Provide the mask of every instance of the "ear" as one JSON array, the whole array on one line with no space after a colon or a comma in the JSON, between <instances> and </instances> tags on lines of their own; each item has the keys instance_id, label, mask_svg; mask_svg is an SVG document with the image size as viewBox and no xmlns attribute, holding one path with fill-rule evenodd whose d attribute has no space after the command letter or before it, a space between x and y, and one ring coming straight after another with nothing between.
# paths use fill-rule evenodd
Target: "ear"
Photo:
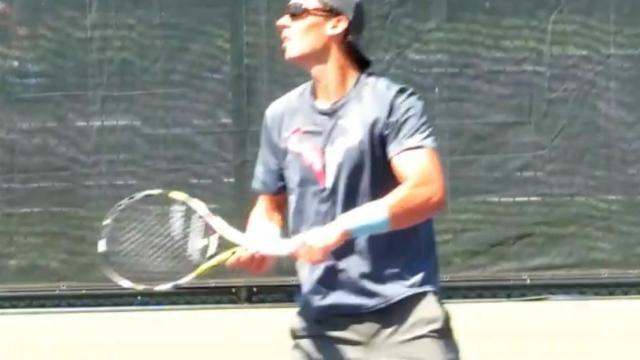
<instances>
[{"instance_id":1,"label":"ear","mask_svg":"<svg viewBox=\"0 0 640 360\"><path fill-rule=\"evenodd\" d=\"M327 35L332 36L340 36L341 34L345 34L349 26L350 21L347 16L343 15L339 15L330 19L327 23L326 29Z\"/></svg>"}]
</instances>

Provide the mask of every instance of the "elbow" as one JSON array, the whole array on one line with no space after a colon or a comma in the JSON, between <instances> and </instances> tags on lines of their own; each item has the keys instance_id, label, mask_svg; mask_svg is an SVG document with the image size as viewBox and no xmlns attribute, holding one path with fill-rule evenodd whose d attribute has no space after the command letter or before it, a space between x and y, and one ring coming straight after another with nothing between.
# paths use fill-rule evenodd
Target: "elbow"
<instances>
[{"instance_id":1,"label":"elbow","mask_svg":"<svg viewBox=\"0 0 640 360\"><path fill-rule=\"evenodd\" d=\"M414 193L413 198L412 196L413 202L412 211L405 213L404 221L401 221L400 227L408 227L431 219L447 206L447 199L445 191L438 191L433 189L429 190L419 193Z\"/></svg>"},{"instance_id":2,"label":"elbow","mask_svg":"<svg viewBox=\"0 0 640 360\"><path fill-rule=\"evenodd\" d=\"M437 187L438 190L434 193L436 193L435 198L435 202L437 205L437 211L439 211L443 210L447 207L448 203L448 198L446 188L444 184L444 183Z\"/></svg>"},{"instance_id":3,"label":"elbow","mask_svg":"<svg viewBox=\"0 0 640 360\"><path fill-rule=\"evenodd\" d=\"M431 218L441 211L445 209L447 205L447 198L446 193L443 188L432 192L426 197L424 204L424 213L427 218Z\"/></svg>"},{"instance_id":4,"label":"elbow","mask_svg":"<svg viewBox=\"0 0 640 360\"><path fill-rule=\"evenodd\" d=\"M390 207L390 211L393 217L392 224L395 229L401 229L413 226L417 224L431 219L447 206L447 199L446 192L443 187L424 186L412 187L412 191L404 193L402 198L397 200Z\"/></svg>"},{"instance_id":5,"label":"elbow","mask_svg":"<svg viewBox=\"0 0 640 360\"><path fill-rule=\"evenodd\" d=\"M434 197L433 202L433 213L437 213L443 210L447 207L448 203L447 197L445 193L443 192L438 194Z\"/></svg>"}]
</instances>

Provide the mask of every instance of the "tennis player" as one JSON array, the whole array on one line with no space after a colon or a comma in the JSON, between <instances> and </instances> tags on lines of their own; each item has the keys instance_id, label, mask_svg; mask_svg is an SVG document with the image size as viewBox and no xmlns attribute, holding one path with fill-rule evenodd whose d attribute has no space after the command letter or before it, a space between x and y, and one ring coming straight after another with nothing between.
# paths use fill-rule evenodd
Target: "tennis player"
<instances>
[{"instance_id":1,"label":"tennis player","mask_svg":"<svg viewBox=\"0 0 640 360\"><path fill-rule=\"evenodd\" d=\"M458 351L450 326L449 318L439 298L439 277L432 217L445 206L445 185L433 130L425 104L413 90L367 71L371 63L356 44L364 28L363 3L356 0L294 0L289 2L285 13L276 23L281 39L285 60L307 71L312 79L273 102L265 112L261 141L252 187L260 194L249 219L247 232L267 237L280 236L285 223L294 239L303 243L295 254L301 290L300 307L291 331L294 359L458 359ZM263 273L272 266L274 259L243 251L229 260L227 266Z\"/></svg>"}]
</instances>

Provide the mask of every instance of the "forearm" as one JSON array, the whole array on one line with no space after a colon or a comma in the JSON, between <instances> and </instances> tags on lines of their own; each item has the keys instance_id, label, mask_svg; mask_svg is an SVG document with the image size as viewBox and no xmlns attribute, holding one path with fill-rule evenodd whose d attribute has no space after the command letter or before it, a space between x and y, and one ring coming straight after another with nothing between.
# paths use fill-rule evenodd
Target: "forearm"
<instances>
[{"instance_id":1,"label":"forearm","mask_svg":"<svg viewBox=\"0 0 640 360\"><path fill-rule=\"evenodd\" d=\"M426 220L432 217L446 205L445 197L439 192L426 186L411 186L411 184L401 184L384 197L364 204L337 217L334 223L350 233L350 236L361 236L408 228Z\"/></svg>"},{"instance_id":2,"label":"forearm","mask_svg":"<svg viewBox=\"0 0 640 360\"><path fill-rule=\"evenodd\" d=\"M249 217L247 224L247 233L272 238L277 238L281 236L285 221L286 200L280 195L260 195L257 200L255 205L251 211Z\"/></svg>"},{"instance_id":3,"label":"forearm","mask_svg":"<svg viewBox=\"0 0 640 360\"><path fill-rule=\"evenodd\" d=\"M444 180L438 154L435 150L426 149L422 150L409 151L392 159L392 166L399 181L399 185L382 198L372 201L340 215L334 222L352 236L361 236L379 233L411 227L432 217L445 206L446 200Z\"/></svg>"},{"instance_id":4,"label":"forearm","mask_svg":"<svg viewBox=\"0 0 640 360\"><path fill-rule=\"evenodd\" d=\"M259 195L255 205L251 211L248 218L246 236L251 240L268 242L279 239L284 222L284 210L286 206L286 197L274 195ZM231 268L241 268L249 271L253 273L263 273L269 270L275 262L276 257L265 255L254 249L239 249L231 258L226 261L226 265Z\"/></svg>"},{"instance_id":5,"label":"forearm","mask_svg":"<svg viewBox=\"0 0 640 360\"><path fill-rule=\"evenodd\" d=\"M446 206L446 196L436 185L420 184L415 185L404 182L386 196L376 201L381 203L377 206L385 207L389 210L389 214L392 230L401 229L413 226L435 216L441 210Z\"/></svg>"}]
</instances>

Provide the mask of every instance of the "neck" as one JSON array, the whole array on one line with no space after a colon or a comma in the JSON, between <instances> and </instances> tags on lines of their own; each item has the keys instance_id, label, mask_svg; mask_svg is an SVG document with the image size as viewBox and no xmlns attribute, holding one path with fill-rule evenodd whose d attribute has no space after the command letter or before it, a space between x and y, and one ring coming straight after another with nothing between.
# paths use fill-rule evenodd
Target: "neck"
<instances>
[{"instance_id":1,"label":"neck","mask_svg":"<svg viewBox=\"0 0 640 360\"><path fill-rule=\"evenodd\" d=\"M334 51L328 55L327 61L321 64L314 65L310 70L311 75L315 92L315 100L317 105L322 106L328 106L342 99L350 90L354 85L358 78L361 72L353 62L345 55L340 51Z\"/></svg>"}]
</instances>

